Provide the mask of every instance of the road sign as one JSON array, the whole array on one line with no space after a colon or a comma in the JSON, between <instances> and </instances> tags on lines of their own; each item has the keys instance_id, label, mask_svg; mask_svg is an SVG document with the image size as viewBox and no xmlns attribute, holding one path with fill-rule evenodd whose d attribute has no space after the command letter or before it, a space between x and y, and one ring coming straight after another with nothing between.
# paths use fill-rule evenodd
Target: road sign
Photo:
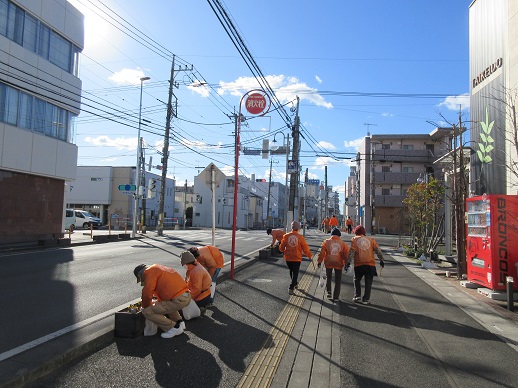
<instances>
[{"instance_id":1,"label":"road sign","mask_svg":"<svg viewBox=\"0 0 518 388\"><path fill-rule=\"evenodd\" d=\"M136 191L136 185L133 185L127 184L125 185L119 185L118 188L119 191Z\"/></svg>"},{"instance_id":2,"label":"road sign","mask_svg":"<svg viewBox=\"0 0 518 388\"><path fill-rule=\"evenodd\" d=\"M268 108L267 103L266 96L262 94L258 93L253 93L247 97L245 104L246 109L250 114L257 115L262 113L266 113Z\"/></svg>"},{"instance_id":3,"label":"road sign","mask_svg":"<svg viewBox=\"0 0 518 388\"><path fill-rule=\"evenodd\" d=\"M287 173L290 174L299 172L298 163L298 161L296 160L289 160L288 163Z\"/></svg>"}]
</instances>

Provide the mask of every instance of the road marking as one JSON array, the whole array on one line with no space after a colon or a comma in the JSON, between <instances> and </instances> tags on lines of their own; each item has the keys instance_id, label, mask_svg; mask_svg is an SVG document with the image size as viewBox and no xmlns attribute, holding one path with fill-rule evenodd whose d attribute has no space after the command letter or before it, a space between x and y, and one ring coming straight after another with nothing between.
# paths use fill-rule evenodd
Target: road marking
<instances>
[{"instance_id":1,"label":"road marking","mask_svg":"<svg viewBox=\"0 0 518 388\"><path fill-rule=\"evenodd\" d=\"M271 383L291 335L293 329L296 323L300 310L305 298L296 295L292 295L271 329L267 339L259 351L255 356L240 380L238 387L268 387ZM307 291L316 272L316 269L310 266L299 283L299 289Z\"/></svg>"},{"instance_id":2,"label":"road marking","mask_svg":"<svg viewBox=\"0 0 518 388\"><path fill-rule=\"evenodd\" d=\"M126 308L130 304L136 303L141 299L139 298L134 300L85 320L66 327L55 332L49 334L0 354L0 362L40 345L54 339L66 334L80 329L92 324Z\"/></svg>"},{"instance_id":3,"label":"road marking","mask_svg":"<svg viewBox=\"0 0 518 388\"><path fill-rule=\"evenodd\" d=\"M140 296L139 298L121 305L112 309L85 320L66 327L42 337L36 339L32 341L12 349L0 354L0 361L2 361L24 352L33 348L71 332L81 329L96 322L108 317L116 312L120 311L127 307L130 304L134 304L141 300ZM261 248L245 254L239 257L235 258L234 262L241 260L257 252L263 248ZM226 261L224 265L231 265L230 261Z\"/></svg>"}]
</instances>

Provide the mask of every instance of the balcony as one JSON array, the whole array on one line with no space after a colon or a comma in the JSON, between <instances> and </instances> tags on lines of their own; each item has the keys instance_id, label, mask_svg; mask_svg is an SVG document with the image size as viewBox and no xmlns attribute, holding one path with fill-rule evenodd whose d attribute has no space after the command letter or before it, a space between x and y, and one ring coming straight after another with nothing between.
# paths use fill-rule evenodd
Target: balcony
<instances>
[{"instance_id":1,"label":"balcony","mask_svg":"<svg viewBox=\"0 0 518 388\"><path fill-rule=\"evenodd\" d=\"M433 163L436 158L431 151L426 149L422 150L407 150L401 149L397 150L391 149L382 149L380 150L376 150L373 157L373 161L387 162L410 163Z\"/></svg>"},{"instance_id":2,"label":"balcony","mask_svg":"<svg viewBox=\"0 0 518 388\"><path fill-rule=\"evenodd\" d=\"M404 205L402 201L406 198L406 196L400 195L376 195L375 198L375 206L378 207L404 207Z\"/></svg>"},{"instance_id":3,"label":"balcony","mask_svg":"<svg viewBox=\"0 0 518 388\"><path fill-rule=\"evenodd\" d=\"M376 184L408 184L408 185L416 183L421 173L390 172L376 172L374 175L374 180Z\"/></svg>"}]
</instances>

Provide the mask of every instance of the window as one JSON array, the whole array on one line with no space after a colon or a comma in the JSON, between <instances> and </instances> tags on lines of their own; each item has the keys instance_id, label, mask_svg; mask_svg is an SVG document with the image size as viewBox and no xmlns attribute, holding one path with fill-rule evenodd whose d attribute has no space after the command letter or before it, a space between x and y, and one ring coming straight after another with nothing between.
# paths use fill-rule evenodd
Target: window
<instances>
[{"instance_id":1,"label":"window","mask_svg":"<svg viewBox=\"0 0 518 388\"><path fill-rule=\"evenodd\" d=\"M414 145L408 144L404 145L403 146L403 150L412 150L414 149Z\"/></svg>"},{"instance_id":2,"label":"window","mask_svg":"<svg viewBox=\"0 0 518 388\"><path fill-rule=\"evenodd\" d=\"M390 149L390 144L382 144L382 148L383 150L387 150Z\"/></svg>"},{"instance_id":3,"label":"window","mask_svg":"<svg viewBox=\"0 0 518 388\"><path fill-rule=\"evenodd\" d=\"M50 30L48 27L41 25L39 31L39 37L38 54L42 57L46 59L49 59L49 55L50 35Z\"/></svg>"},{"instance_id":4,"label":"window","mask_svg":"<svg viewBox=\"0 0 518 388\"><path fill-rule=\"evenodd\" d=\"M6 36L7 34L7 26L8 14L9 4L7 0L0 0L0 35Z\"/></svg>"},{"instance_id":5,"label":"window","mask_svg":"<svg viewBox=\"0 0 518 388\"><path fill-rule=\"evenodd\" d=\"M25 13L22 9L11 3L10 2L9 7L7 21L7 33L6 37L11 40L21 45L23 36L23 25Z\"/></svg>"},{"instance_id":6,"label":"window","mask_svg":"<svg viewBox=\"0 0 518 388\"><path fill-rule=\"evenodd\" d=\"M0 121L26 129L32 130L61 140L70 142L72 137L72 127L75 123L75 116L66 110L4 84L0 82Z\"/></svg>"},{"instance_id":7,"label":"window","mask_svg":"<svg viewBox=\"0 0 518 388\"><path fill-rule=\"evenodd\" d=\"M391 170L390 171L390 166L382 166L382 172L387 173L385 172L390 172Z\"/></svg>"},{"instance_id":8,"label":"window","mask_svg":"<svg viewBox=\"0 0 518 388\"><path fill-rule=\"evenodd\" d=\"M407 173L413 173L414 171L414 167L409 167L407 166L405 167L406 166L402 167L402 172Z\"/></svg>"},{"instance_id":9,"label":"window","mask_svg":"<svg viewBox=\"0 0 518 388\"><path fill-rule=\"evenodd\" d=\"M30 129L32 120L32 105L33 97L25 93L20 92L20 96L18 114L18 127L26 129Z\"/></svg>"},{"instance_id":10,"label":"window","mask_svg":"<svg viewBox=\"0 0 518 388\"><path fill-rule=\"evenodd\" d=\"M66 39L37 19L26 12L15 4L7 0L0 0L0 35L6 36L7 38L46 59L62 69L77 76L80 49L71 42Z\"/></svg>"},{"instance_id":11,"label":"window","mask_svg":"<svg viewBox=\"0 0 518 388\"><path fill-rule=\"evenodd\" d=\"M51 31L50 40L50 45L49 58L50 62L51 62L67 72L70 72L71 52L71 43L67 41L59 35Z\"/></svg>"},{"instance_id":12,"label":"window","mask_svg":"<svg viewBox=\"0 0 518 388\"><path fill-rule=\"evenodd\" d=\"M390 195L390 189L386 188L382 188L382 195L386 196L389 195Z\"/></svg>"},{"instance_id":13,"label":"window","mask_svg":"<svg viewBox=\"0 0 518 388\"><path fill-rule=\"evenodd\" d=\"M16 125L17 121L18 111L18 105L19 91L13 88L8 87L6 90L5 97L4 116L3 121L9 124Z\"/></svg>"},{"instance_id":14,"label":"window","mask_svg":"<svg viewBox=\"0 0 518 388\"><path fill-rule=\"evenodd\" d=\"M36 53L37 47L37 42L38 22L35 18L27 14L25 16L25 20L23 38L23 47L32 52Z\"/></svg>"}]
</instances>

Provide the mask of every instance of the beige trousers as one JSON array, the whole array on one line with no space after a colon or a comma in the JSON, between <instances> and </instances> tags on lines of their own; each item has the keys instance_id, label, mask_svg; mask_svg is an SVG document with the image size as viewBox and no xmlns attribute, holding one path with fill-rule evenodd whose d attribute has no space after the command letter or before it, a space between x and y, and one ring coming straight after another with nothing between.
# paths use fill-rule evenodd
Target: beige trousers
<instances>
[{"instance_id":1,"label":"beige trousers","mask_svg":"<svg viewBox=\"0 0 518 388\"><path fill-rule=\"evenodd\" d=\"M181 320L181 316L178 311L185 307L190 303L191 297L190 293L186 292L171 300L158 302L153 305L144 308L142 312L145 318L153 322L161 329L165 332L174 327L177 321Z\"/></svg>"}]
</instances>

